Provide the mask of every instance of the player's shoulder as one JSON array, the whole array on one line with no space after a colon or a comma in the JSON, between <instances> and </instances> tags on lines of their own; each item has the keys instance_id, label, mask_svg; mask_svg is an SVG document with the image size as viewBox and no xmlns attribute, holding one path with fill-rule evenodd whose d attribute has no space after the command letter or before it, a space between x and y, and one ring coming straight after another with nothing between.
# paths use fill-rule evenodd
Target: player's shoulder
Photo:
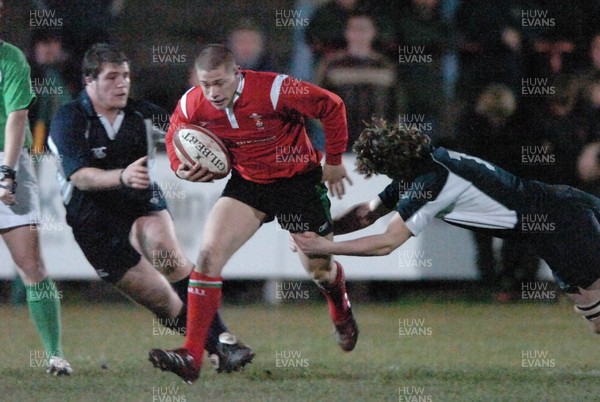
<instances>
[{"instance_id":1,"label":"player's shoulder","mask_svg":"<svg viewBox=\"0 0 600 402\"><path fill-rule=\"evenodd\" d=\"M271 80L275 79L278 75L282 75L281 73L273 72L262 71L246 70L242 70L241 72L247 80Z\"/></svg>"},{"instance_id":2,"label":"player's shoulder","mask_svg":"<svg viewBox=\"0 0 600 402\"><path fill-rule=\"evenodd\" d=\"M277 80L281 80L288 76L285 74L274 72L268 72L248 70L242 70L242 74L244 75L245 85L248 85L257 89L262 88L269 89L272 84Z\"/></svg>"},{"instance_id":3,"label":"player's shoulder","mask_svg":"<svg viewBox=\"0 0 600 402\"><path fill-rule=\"evenodd\" d=\"M8 42L2 41L0 39L0 55L1 55L0 59L5 60L9 60L21 62L26 62L26 58L22 50L16 46Z\"/></svg>"},{"instance_id":4,"label":"player's shoulder","mask_svg":"<svg viewBox=\"0 0 600 402\"><path fill-rule=\"evenodd\" d=\"M31 71L31 69L26 57L22 50L8 42L0 41L0 81L2 81L2 71L11 71L12 73L20 76L29 75Z\"/></svg>"},{"instance_id":5,"label":"player's shoulder","mask_svg":"<svg viewBox=\"0 0 600 402\"><path fill-rule=\"evenodd\" d=\"M87 124L86 121L91 118L92 114L88 109L87 111L85 105L82 101L82 94L80 96L59 107L52 120L50 127L50 135L55 135L68 134L73 126L84 124Z\"/></svg>"},{"instance_id":6,"label":"player's shoulder","mask_svg":"<svg viewBox=\"0 0 600 402\"><path fill-rule=\"evenodd\" d=\"M148 118L152 118L158 115L169 114L166 110L159 106L151 102L141 99L129 99L127 105L126 109L127 109L134 113L140 113L143 117Z\"/></svg>"},{"instance_id":7,"label":"player's shoulder","mask_svg":"<svg viewBox=\"0 0 600 402\"><path fill-rule=\"evenodd\" d=\"M199 112L201 113L205 104L206 97L205 99L202 89L198 86L193 86L186 91L180 98L177 104L174 114L177 115L179 114L185 116L186 119L190 119L194 115Z\"/></svg>"},{"instance_id":8,"label":"player's shoulder","mask_svg":"<svg viewBox=\"0 0 600 402\"><path fill-rule=\"evenodd\" d=\"M85 118L87 113L84 107L79 100L76 98L59 107L56 113L55 118L63 118L67 116Z\"/></svg>"}]
</instances>

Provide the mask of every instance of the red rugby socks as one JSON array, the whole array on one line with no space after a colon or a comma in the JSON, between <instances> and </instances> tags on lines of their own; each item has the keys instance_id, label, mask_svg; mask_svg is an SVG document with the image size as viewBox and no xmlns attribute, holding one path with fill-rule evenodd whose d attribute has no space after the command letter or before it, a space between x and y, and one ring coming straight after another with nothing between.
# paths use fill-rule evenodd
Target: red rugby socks
<instances>
[{"instance_id":1,"label":"red rugby socks","mask_svg":"<svg viewBox=\"0 0 600 402\"><path fill-rule=\"evenodd\" d=\"M193 357L195 362L196 368L200 368L204 355L204 351L209 329L220 306L221 298L222 277L212 277L193 271L190 277L188 288L188 300L187 329L184 347L188 350Z\"/></svg>"},{"instance_id":2,"label":"red rugby socks","mask_svg":"<svg viewBox=\"0 0 600 402\"><path fill-rule=\"evenodd\" d=\"M326 297L328 304L330 315L335 324L344 321L348 316L350 312L350 303L347 294L344 274L342 266L339 262L335 261L337 268L337 274L335 279L332 284L317 283L322 294Z\"/></svg>"}]
</instances>

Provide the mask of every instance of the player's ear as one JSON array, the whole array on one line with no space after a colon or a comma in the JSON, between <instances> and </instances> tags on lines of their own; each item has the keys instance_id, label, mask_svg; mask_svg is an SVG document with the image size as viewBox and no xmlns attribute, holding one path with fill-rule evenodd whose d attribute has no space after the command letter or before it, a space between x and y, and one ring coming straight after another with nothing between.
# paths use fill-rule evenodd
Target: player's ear
<instances>
[{"instance_id":1,"label":"player's ear","mask_svg":"<svg viewBox=\"0 0 600 402\"><path fill-rule=\"evenodd\" d=\"M94 80L92 76L84 76L84 81L85 85L91 84L90 83Z\"/></svg>"}]
</instances>

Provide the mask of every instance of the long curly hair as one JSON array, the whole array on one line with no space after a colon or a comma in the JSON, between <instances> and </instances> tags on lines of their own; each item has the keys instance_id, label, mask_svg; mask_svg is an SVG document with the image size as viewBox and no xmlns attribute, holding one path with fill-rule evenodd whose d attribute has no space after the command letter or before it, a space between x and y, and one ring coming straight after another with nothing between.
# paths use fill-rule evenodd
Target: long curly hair
<instances>
[{"instance_id":1,"label":"long curly hair","mask_svg":"<svg viewBox=\"0 0 600 402\"><path fill-rule=\"evenodd\" d=\"M357 153L356 170L367 177L371 177L374 174L384 174L394 179L410 179L414 177L417 164L431 153L431 141L428 136L420 132L418 128L402 124L389 125L383 118L373 118L371 123L364 129L355 143L353 149Z\"/></svg>"}]
</instances>

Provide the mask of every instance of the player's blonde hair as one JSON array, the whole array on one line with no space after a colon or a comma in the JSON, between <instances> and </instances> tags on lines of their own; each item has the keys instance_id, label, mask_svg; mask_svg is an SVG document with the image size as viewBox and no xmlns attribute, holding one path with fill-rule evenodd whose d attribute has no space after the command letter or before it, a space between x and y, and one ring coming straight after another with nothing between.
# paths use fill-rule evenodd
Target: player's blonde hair
<instances>
[{"instance_id":1,"label":"player's blonde hair","mask_svg":"<svg viewBox=\"0 0 600 402\"><path fill-rule=\"evenodd\" d=\"M227 46L220 44L210 44L203 47L197 57L196 57L194 65L197 70L209 71L217 69L224 65L227 67L236 68L236 62L233 53Z\"/></svg>"},{"instance_id":2,"label":"player's blonde hair","mask_svg":"<svg viewBox=\"0 0 600 402\"><path fill-rule=\"evenodd\" d=\"M431 141L428 136L420 132L417 128L398 124L390 125L383 119L373 118L372 122L362 132L354 145L354 150L357 154L356 165L356 171L370 178L373 174L384 174L395 179L409 179L413 177L418 163L431 153Z\"/></svg>"}]
</instances>

